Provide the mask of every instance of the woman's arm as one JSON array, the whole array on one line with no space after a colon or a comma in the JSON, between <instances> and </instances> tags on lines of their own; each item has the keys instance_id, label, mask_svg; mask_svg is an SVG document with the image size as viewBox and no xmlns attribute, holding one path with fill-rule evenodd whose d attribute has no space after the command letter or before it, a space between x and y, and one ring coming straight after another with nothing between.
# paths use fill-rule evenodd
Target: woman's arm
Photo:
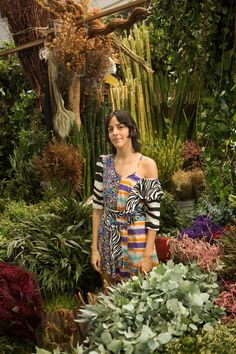
<instances>
[{"instance_id":1,"label":"woman's arm","mask_svg":"<svg viewBox=\"0 0 236 354\"><path fill-rule=\"evenodd\" d=\"M103 213L103 209L93 209L92 222L92 244L91 249L92 253L91 262L93 267L96 271L100 272L100 259L101 261L100 255L98 249L98 232L101 219Z\"/></svg>"},{"instance_id":2,"label":"woman's arm","mask_svg":"<svg viewBox=\"0 0 236 354\"><path fill-rule=\"evenodd\" d=\"M102 156L100 156L96 164L95 172L95 176L93 192L93 204L92 227L92 240L91 253L92 251L91 262L93 267L96 271L100 272L100 255L98 249L98 235L99 227L101 219L103 212L103 163Z\"/></svg>"},{"instance_id":3,"label":"woman's arm","mask_svg":"<svg viewBox=\"0 0 236 354\"><path fill-rule=\"evenodd\" d=\"M140 262L139 261L139 265L141 272L147 272L151 271L152 267L152 256L153 250L155 246L155 240L157 232L156 230L148 229L147 230L147 236L146 247L142 258ZM158 172L156 164L154 160L145 157L143 160L142 167L144 177L148 179L154 179L158 178Z\"/></svg>"}]
</instances>

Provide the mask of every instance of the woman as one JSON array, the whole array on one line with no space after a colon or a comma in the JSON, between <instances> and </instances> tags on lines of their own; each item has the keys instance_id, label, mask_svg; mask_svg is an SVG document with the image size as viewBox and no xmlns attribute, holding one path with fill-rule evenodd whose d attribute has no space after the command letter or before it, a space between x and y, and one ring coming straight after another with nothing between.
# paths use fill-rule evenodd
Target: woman
<instances>
[{"instance_id":1,"label":"woman","mask_svg":"<svg viewBox=\"0 0 236 354\"><path fill-rule=\"evenodd\" d=\"M157 231L159 227L160 201L163 195L158 177L158 173L155 161L139 153L140 145L138 141L139 135L137 125L129 113L125 111L118 110L111 113L106 120L106 131L114 154L100 156L97 162L93 198L93 220L92 263L95 270L99 272L109 281L115 281L128 278L141 272L149 272L158 262L154 243Z\"/></svg>"}]
</instances>

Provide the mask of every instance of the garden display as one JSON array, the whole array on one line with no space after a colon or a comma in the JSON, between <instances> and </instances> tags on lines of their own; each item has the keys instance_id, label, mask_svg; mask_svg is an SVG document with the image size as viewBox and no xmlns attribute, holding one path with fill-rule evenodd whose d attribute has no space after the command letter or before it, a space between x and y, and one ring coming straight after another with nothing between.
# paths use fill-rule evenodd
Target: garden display
<instances>
[{"instance_id":1,"label":"garden display","mask_svg":"<svg viewBox=\"0 0 236 354\"><path fill-rule=\"evenodd\" d=\"M101 353L234 354L236 330L236 167L235 43L235 5L233 0L180 1L160 0L127 2L121 9L91 9L87 0L29 0L26 5L24 0L1 0L1 13L7 18L14 43L0 43L0 305L0 353L9 354L97 354ZM99 155L111 153L106 139L104 119L114 109L128 109L141 129L143 154L155 160L164 194L161 206L160 229L155 245L160 264L148 274L141 274L123 283L112 285L103 282L90 264L92 195L96 159ZM146 18L142 23L136 21Z\"/></svg>"},{"instance_id":2,"label":"garden display","mask_svg":"<svg viewBox=\"0 0 236 354\"><path fill-rule=\"evenodd\" d=\"M172 339L202 328L211 328L218 320L223 313L222 309L213 304L213 299L219 295L219 287L216 273L202 273L194 263L187 266L169 261L166 265L162 264L151 272L146 278L136 277L126 283L110 288L109 295L100 295L94 305L88 305L80 311L82 319L77 321L87 321L89 325L88 340L88 349L85 343L85 354L95 350L96 353L118 353L122 352L129 353L154 353L157 349L163 352L163 345L169 343Z\"/></svg>"}]
</instances>

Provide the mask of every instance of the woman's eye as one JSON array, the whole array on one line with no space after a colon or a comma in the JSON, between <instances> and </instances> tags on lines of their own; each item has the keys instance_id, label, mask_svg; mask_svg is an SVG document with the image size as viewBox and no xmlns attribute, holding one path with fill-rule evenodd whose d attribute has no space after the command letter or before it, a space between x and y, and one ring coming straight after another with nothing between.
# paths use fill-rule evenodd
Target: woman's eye
<instances>
[{"instance_id":1,"label":"woman's eye","mask_svg":"<svg viewBox=\"0 0 236 354\"><path fill-rule=\"evenodd\" d=\"M122 129L125 128L125 125L120 125L119 124L118 129Z\"/></svg>"}]
</instances>

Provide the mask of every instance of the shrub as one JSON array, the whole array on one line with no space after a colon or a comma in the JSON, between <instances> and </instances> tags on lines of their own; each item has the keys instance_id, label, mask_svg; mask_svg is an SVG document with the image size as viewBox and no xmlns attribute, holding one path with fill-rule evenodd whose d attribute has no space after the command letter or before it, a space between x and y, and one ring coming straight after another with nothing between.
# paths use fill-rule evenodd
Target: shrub
<instances>
[{"instance_id":1,"label":"shrub","mask_svg":"<svg viewBox=\"0 0 236 354\"><path fill-rule=\"evenodd\" d=\"M156 161L159 173L159 178L162 184L163 188L170 190L170 179L171 175L181 167L183 163L183 159L181 155L182 147L182 142L175 136L170 131L167 135L166 139L158 137L155 139L153 144L148 143L144 144L143 150L142 151L143 153Z\"/></svg>"},{"instance_id":2,"label":"shrub","mask_svg":"<svg viewBox=\"0 0 236 354\"><path fill-rule=\"evenodd\" d=\"M232 319L236 319L236 300L235 302L236 294L236 283L225 282L223 285L223 291L222 291L217 299L215 299L214 303L221 307L225 308L226 312L226 316L224 318L225 322L226 322Z\"/></svg>"},{"instance_id":3,"label":"shrub","mask_svg":"<svg viewBox=\"0 0 236 354\"><path fill-rule=\"evenodd\" d=\"M59 199L28 206L24 203L11 203L6 209L2 217L0 224L0 238L1 242L0 259L7 262L13 262L23 266L34 274L43 293L57 294L63 292L74 291L74 289L80 285L86 289L94 286L95 277L90 265L89 258L91 242L91 207L82 204L73 199Z\"/></svg>"},{"instance_id":4,"label":"shrub","mask_svg":"<svg viewBox=\"0 0 236 354\"><path fill-rule=\"evenodd\" d=\"M220 246L214 244L212 245L202 240L194 240L189 238L186 236L181 240L172 239L170 243L172 258L176 261L181 263L188 264L195 260L199 268L203 271L216 271L219 267L220 259L222 255L222 251Z\"/></svg>"},{"instance_id":5,"label":"shrub","mask_svg":"<svg viewBox=\"0 0 236 354\"><path fill-rule=\"evenodd\" d=\"M233 279L236 280L236 227L231 227L229 230L225 231L218 241L221 246L223 246L224 253L222 258L223 264L223 269L224 275Z\"/></svg>"},{"instance_id":6,"label":"shrub","mask_svg":"<svg viewBox=\"0 0 236 354\"><path fill-rule=\"evenodd\" d=\"M0 263L0 317L1 319L0 328L4 333L16 335L34 342L36 341L35 332L36 328L40 324L42 316L42 299L32 274L27 272L20 267L9 265L4 263Z\"/></svg>"},{"instance_id":7,"label":"shrub","mask_svg":"<svg viewBox=\"0 0 236 354\"><path fill-rule=\"evenodd\" d=\"M177 202L172 194L166 191L164 191L164 196L161 203L160 210L160 234L167 233L172 233L177 234L178 231L177 226Z\"/></svg>"},{"instance_id":8,"label":"shrub","mask_svg":"<svg viewBox=\"0 0 236 354\"><path fill-rule=\"evenodd\" d=\"M162 263L157 267L146 277L134 277L125 283L111 287L108 295L101 294L94 305L88 305L80 311L81 315L79 322L86 321L91 325L88 335L88 346L83 353L90 353L93 349L98 353L110 352L115 353L153 353L157 350L163 350L163 346L175 338L198 330L203 327L210 328L215 324L219 316L223 313L221 308L215 306L212 301L219 292L219 287L216 281L217 277L215 273L203 274L195 264L186 266L169 261L166 265Z\"/></svg>"},{"instance_id":9,"label":"shrub","mask_svg":"<svg viewBox=\"0 0 236 354\"><path fill-rule=\"evenodd\" d=\"M37 123L34 127L33 125L27 130L21 129L18 135L18 145L14 148L13 152L9 157L11 167L8 169L8 177L2 181L0 186L3 197L18 200L22 199L28 202L37 202L42 197L42 189L40 185L40 180L32 161L33 155L41 153L48 140L48 133L45 128L40 127Z\"/></svg>"},{"instance_id":10,"label":"shrub","mask_svg":"<svg viewBox=\"0 0 236 354\"><path fill-rule=\"evenodd\" d=\"M218 354L235 354L236 320L235 320L226 325L222 324L218 324L212 331L202 331L201 335L191 336L184 336L180 339L172 342L165 347L165 354L184 354L188 353L201 354L211 353Z\"/></svg>"}]
</instances>

